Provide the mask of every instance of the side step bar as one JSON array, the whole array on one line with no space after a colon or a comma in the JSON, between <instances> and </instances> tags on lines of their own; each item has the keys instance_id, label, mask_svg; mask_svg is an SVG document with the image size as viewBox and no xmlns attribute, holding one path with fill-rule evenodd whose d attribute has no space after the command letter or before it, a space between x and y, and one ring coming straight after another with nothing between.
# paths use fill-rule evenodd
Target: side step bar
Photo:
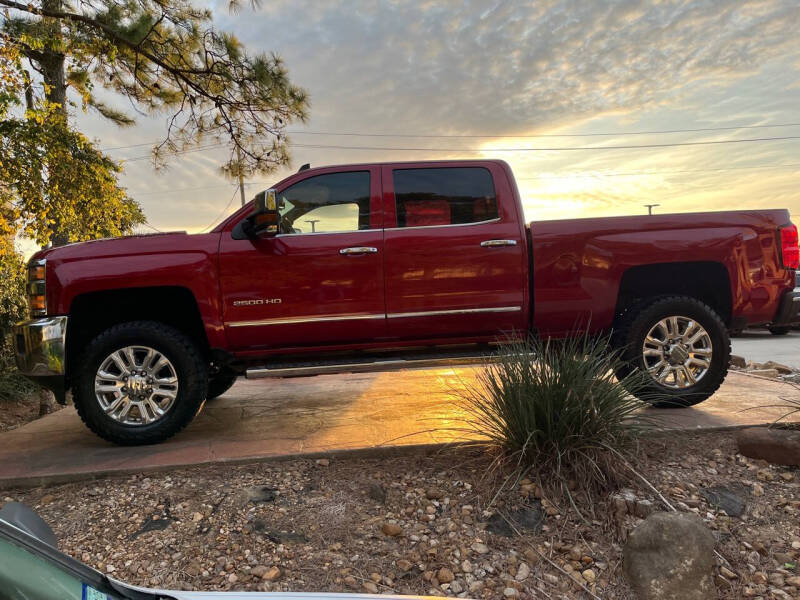
<instances>
[{"instance_id":1,"label":"side step bar","mask_svg":"<svg viewBox=\"0 0 800 600\"><path fill-rule=\"evenodd\" d=\"M479 364L491 359L486 355L435 357L400 359L379 359L368 361L355 361L343 363L311 364L281 364L247 369L246 374L247 379L268 378L282 378L341 373L358 373L392 371L404 369L413 369L439 367L449 367Z\"/></svg>"}]
</instances>

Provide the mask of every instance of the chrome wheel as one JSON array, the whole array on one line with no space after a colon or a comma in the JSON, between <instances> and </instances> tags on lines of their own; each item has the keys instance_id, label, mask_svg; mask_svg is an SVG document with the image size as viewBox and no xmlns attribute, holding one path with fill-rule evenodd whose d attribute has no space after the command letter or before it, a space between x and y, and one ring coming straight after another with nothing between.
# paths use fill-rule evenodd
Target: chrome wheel
<instances>
[{"instance_id":1,"label":"chrome wheel","mask_svg":"<svg viewBox=\"0 0 800 600\"><path fill-rule=\"evenodd\" d=\"M122 424L129 425L146 425L156 422L165 416L173 406L178 392L178 377L174 366L161 352L146 346L128 346L115 351L103 360L96 374L94 388L96 398L101 408L109 417Z\"/></svg>"},{"instance_id":2,"label":"chrome wheel","mask_svg":"<svg viewBox=\"0 0 800 600\"><path fill-rule=\"evenodd\" d=\"M671 389L680 389L690 387L696 384L709 372L713 351L711 339L707 331L694 319L681 316L670 316L660 320L650 329L644 340L642 352L645 369L658 384Z\"/></svg>"}]
</instances>

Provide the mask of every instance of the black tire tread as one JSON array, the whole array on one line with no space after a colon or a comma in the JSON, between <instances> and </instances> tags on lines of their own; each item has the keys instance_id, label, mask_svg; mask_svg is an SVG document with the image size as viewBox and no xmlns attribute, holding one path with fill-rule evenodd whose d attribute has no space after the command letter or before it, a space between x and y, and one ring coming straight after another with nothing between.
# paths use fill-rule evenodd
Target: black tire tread
<instances>
[{"instance_id":1,"label":"black tire tread","mask_svg":"<svg viewBox=\"0 0 800 600\"><path fill-rule=\"evenodd\" d=\"M209 377L208 385L207 400L212 400L222 395L230 389L235 384L238 377L238 374L231 372L221 372Z\"/></svg>"},{"instance_id":2,"label":"black tire tread","mask_svg":"<svg viewBox=\"0 0 800 600\"><path fill-rule=\"evenodd\" d=\"M638 353L633 357L628 348L631 331L639 327L639 321L646 319L649 311L656 312L661 306L679 303L694 305L696 309L706 312L708 317L711 318L723 339L724 349L729 358L731 351L731 345L727 327L722 319L715 310L705 303L693 297L677 295L671 295L646 299L639 302L623 314L614 330L612 337L612 346L620 352L620 356L625 359L615 373L620 380L635 368L632 362L638 358ZM702 393L696 393L690 398L676 398L667 402L656 402L655 407L672 408L693 406L705 400L716 392L722 384L728 372L729 360L724 363L721 373L708 373L704 379L712 375L711 385L703 389Z\"/></svg>"},{"instance_id":3,"label":"black tire tread","mask_svg":"<svg viewBox=\"0 0 800 600\"><path fill-rule=\"evenodd\" d=\"M159 443L175 435L189 424L202 407L208 383L208 375L206 363L196 345L183 333L171 326L155 321L131 321L117 324L103 331L89 343L79 359L76 382L73 388L73 400L79 416L86 426L99 437L116 444L131 446ZM184 417L166 422L170 426L164 427L156 433L149 432L145 433L138 429L110 431L102 420L94 418L80 398L80 387L87 377L93 382L95 374L91 364L91 356L95 349L118 336L128 334L135 330L145 336L153 336L157 338L166 338L172 343L178 346L187 358L193 372L185 373L185 378L196 381L202 390L199 398L182 398L184 400L198 404L194 410L183 410ZM95 398L88 398L89 403Z\"/></svg>"},{"instance_id":4,"label":"black tire tread","mask_svg":"<svg viewBox=\"0 0 800 600\"><path fill-rule=\"evenodd\" d=\"M772 335L780 336L787 335L790 331L790 326L778 326L776 327L768 327L768 329Z\"/></svg>"}]
</instances>

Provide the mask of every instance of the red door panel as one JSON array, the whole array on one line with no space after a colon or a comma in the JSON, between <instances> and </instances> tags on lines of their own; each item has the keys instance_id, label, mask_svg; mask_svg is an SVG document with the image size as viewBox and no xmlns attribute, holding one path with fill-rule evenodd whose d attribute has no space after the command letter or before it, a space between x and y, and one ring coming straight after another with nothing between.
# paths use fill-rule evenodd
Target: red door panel
<instances>
[{"instance_id":1,"label":"red door panel","mask_svg":"<svg viewBox=\"0 0 800 600\"><path fill-rule=\"evenodd\" d=\"M374 167L370 171L369 229L331 233L310 233L312 219L296 221L297 226L309 230L303 233L282 234L271 238L235 240L229 232L223 232L220 249L220 279L225 325L230 346L235 350L295 346L354 343L372 341L386 335L383 271L384 248L380 199L380 170ZM303 178L292 178L285 187L298 183ZM312 176L321 175L318 169Z\"/></svg>"},{"instance_id":2,"label":"red door panel","mask_svg":"<svg viewBox=\"0 0 800 600\"><path fill-rule=\"evenodd\" d=\"M497 209L492 205L489 215L478 199L471 218L494 217L481 222L466 224L451 224L450 208L440 199L424 200L423 196L406 201L403 208L403 227L390 227L397 222L392 171L400 167L384 167L384 214L388 216L385 243L387 327L390 336L405 339L411 338L497 336L507 332L525 330L527 317L523 310L525 303L525 244L509 187L497 181L503 171L494 172Z\"/></svg>"}]
</instances>

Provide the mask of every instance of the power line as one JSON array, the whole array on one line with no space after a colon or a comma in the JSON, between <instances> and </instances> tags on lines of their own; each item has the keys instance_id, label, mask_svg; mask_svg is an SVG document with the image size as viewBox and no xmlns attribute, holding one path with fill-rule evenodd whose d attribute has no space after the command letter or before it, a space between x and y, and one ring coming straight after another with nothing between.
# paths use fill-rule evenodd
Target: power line
<instances>
[{"instance_id":1,"label":"power line","mask_svg":"<svg viewBox=\"0 0 800 600\"><path fill-rule=\"evenodd\" d=\"M466 139L497 138L515 139L593 137L639 135L653 135L683 133L693 133L750 129L797 127L800 123L784 123L780 124L756 125L743 125L719 127L660 130L609 132L516 135L484 134L425 134L391 133L340 132L320 131L310 131L290 130L285 133L292 135L312 135L331 136L417 138L450 139L464 138ZM155 145L161 141L155 141L122 146L101 148L101 151L111 151Z\"/></svg>"},{"instance_id":2,"label":"power line","mask_svg":"<svg viewBox=\"0 0 800 600\"><path fill-rule=\"evenodd\" d=\"M227 188L232 184L228 183L223 184L218 184L206 186L202 186L183 188L178 188L165 190L161 190L138 192L128 190L127 193L133 196L139 197L153 195L168 194L191 191L199 191L223 188ZM271 183L264 181L257 181L255 182L245 182L244 186L266 184Z\"/></svg>"},{"instance_id":3,"label":"power line","mask_svg":"<svg viewBox=\"0 0 800 600\"><path fill-rule=\"evenodd\" d=\"M788 164L742 166L736 167L694 169L686 170L650 171L572 173L563 175L544 175L529 177L515 177L517 181L549 179L562 179L608 177L664 175L693 173L722 172L746 170L790 168L800 167L800 163L792 163ZM131 196L139 197L153 195L172 194L191 191L200 191L223 188L228 188L230 183L213 185L140 192L128 191ZM266 185L275 182L263 181L256 181L252 182L245 182L245 185Z\"/></svg>"},{"instance_id":4,"label":"power line","mask_svg":"<svg viewBox=\"0 0 800 600\"><path fill-rule=\"evenodd\" d=\"M293 144L292 147L303 148L349 150L398 151L439 152L520 152L539 151L543 152L560 151L586 151L609 150L652 149L670 147L679 147L764 142L793 140L800 139L800 136L782 136L774 137L735 139L689 142L682 142L651 144L641 144L606 146L541 147L513 148L437 148L403 147L357 146L309 144ZM219 143L164 154L168 156L185 154L223 147L227 145ZM153 155L146 155L120 160L128 162L151 159Z\"/></svg>"},{"instance_id":5,"label":"power line","mask_svg":"<svg viewBox=\"0 0 800 600\"><path fill-rule=\"evenodd\" d=\"M780 137L753 138L709 141L630 145L602 146L558 147L499 148L434 148L400 147L351 146L335 145L299 144L293 144L293 147L324 149L351 150L398 151L439 152L489 152L570 151L620 150L637 149L651 149L669 147L714 145L792 140L800 139L800 136L784 136Z\"/></svg>"},{"instance_id":6,"label":"power line","mask_svg":"<svg viewBox=\"0 0 800 600\"><path fill-rule=\"evenodd\" d=\"M716 172L762 169L772 169L800 167L800 163L790 163L792 164L772 165L761 165L720 168L712 168L685 170L659 171L606 172L599 172L595 173L546 176L523 177L515 178L519 180L554 179L588 178L603 177L638 176L678 174L693 173Z\"/></svg>"},{"instance_id":7,"label":"power line","mask_svg":"<svg viewBox=\"0 0 800 600\"><path fill-rule=\"evenodd\" d=\"M141 143L123 146L100 148L99 150L103 152L108 151L118 150L132 148L155 145L159 142L144 142L146 143Z\"/></svg>"},{"instance_id":8,"label":"power line","mask_svg":"<svg viewBox=\"0 0 800 600\"><path fill-rule=\"evenodd\" d=\"M145 221L142 225L151 229L159 233L164 233L163 231L151 225L149 222Z\"/></svg>"},{"instance_id":9,"label":"power line","mask_svg":"<svg viewBox=\"0 0 800 600\"><path fill-rule=\"evenodd\" d=\"M303 131L287 131L286 134L297 135L316 135L339 136L366 137L430 138L547 138L580 137L618 136L635 135L647 135L725 131L744 129L779 128L800 126L800 123L783 123L785 124L732 126L701 128L642 131L581 133L555 134L507 135L475 134L419 134L397 133L369 133L347 132Z\"/></svg>"},{"instance_id":10,"label":"power line","mask_svg":"<svg viewBox=\"0 0 800 600\"><path fill-rule=\"evenodd\" d=\"M128 191L129 194L137 197L173 193L191 191L197 191L224 187L227 188L231 184L217 184L219 185L205 186L201 186L185 188L181 188L166 190L162 190L139 192L134 192Z\"/></svg>"},{"instance_id":11,"label":"power line","mask_svg":"<svg viewBox=\"0 0 800 600\"><path fill-rule=\"evenodd\" d=\"M227 144L218 143L179 151L162 153L162 156L171 156L197 152L223 147L227 145ZM152 159L153 155L151 154L130 158L124 158L118 159L124 162L133 162L143 160Z\"/></svg>"},{"instance_id":12,"label":"power line","mask_svg":"<svg viewBox=\"0 0 800 600\"><path fill-rule=\"evenodd\" d=\"M237 185L232 196L229 201L223 209L219 214L208 226L200 231L205 232L208 230L225 214L232 203L236 195L239 190L239 186Z\"/></svg>"}]
</instances>

